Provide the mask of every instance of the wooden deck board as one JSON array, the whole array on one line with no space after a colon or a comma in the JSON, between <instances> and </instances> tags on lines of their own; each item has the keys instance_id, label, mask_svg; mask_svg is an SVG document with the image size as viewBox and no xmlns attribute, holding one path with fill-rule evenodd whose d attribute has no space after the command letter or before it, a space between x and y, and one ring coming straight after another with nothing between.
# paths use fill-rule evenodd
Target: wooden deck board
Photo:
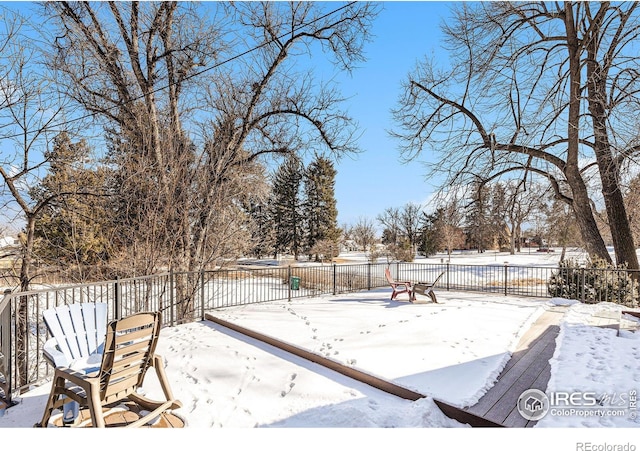
<instances>
[{"instance_id":1,"label":"wooden deck board","mask_svg":"<svg viewBox=\"0 0 640 451\"><path fill-rule=\"evenodd\" d=\"M532 325L528 332L524 334L511 358L501 373L495 385L474 405L463 409L470 413L507 427L532 427L537 422L524 419L517 411L517 401L522 392L531 388L535 388L545 391L550 377L550 367L549 362L555 351L555 342L559 329L558 325L563 315L563 309L556 309L546 312Z\"/></svg>"},{"instance_id":2,"label":"wooden deck board","mask_svg":"<svg viewBox=\"0 0 640 451\"><path fill-rule=\"evenodd\" d=\"M555 348L552 344L548 344L541 351L520 376L507 389L497 402L489 409L485 415L487 419L503 424L510 414L517 410L516 407L517 401L521 394L528 389L535 388L545 391L548 381L548 377L541 377L541 375L548 373L544 370L549 366L548 360L553 356L553 352Z\"/></svg>"},{"instance_id":3,"label":"wooden deck board","mask_svg":"<svg viewBox=\"0 0 640 451\"><path fill-rule=\"evenodd\" d=\"M110 414L108 408L102 408L105 413L105 427L109 428L124 427L140 418L138 406L132 402L126 402L125 405L131 410L125 411L111 411ZM183 428L185 424L183 420L170 412L164 412L157 421L152 424L142 426L142 428ZM88 422L83 427L91 427L90 415L87 407L79 410L79 417L76 423ZM61 413L51 417L50 423L57 427L69 427L62 424Z\"/></svg>"},{"instance_id":4,"label":"wooden deck board","mask_svg":"<svg viewBox=\"0 0 640 451\"><path fill-rule=\"evenodd\" d=\"M544 365L549 363L540 360L539 356L547 346L550 340L555 340L552 331L548 330L541 336L541 339L536 341L531 348L519 351L513 355L518 354L516 363L511 365L507 365L500 375L495 385L473 406L466 409L480 416L486 415L490 409L505 396L514 384L518 384L524 378L530 378L523 383L530 383L538 376L540 370L536 369L536 365ZM528 372L536 371L535 376L531 376Z\"/></svg>"}]
</instances>

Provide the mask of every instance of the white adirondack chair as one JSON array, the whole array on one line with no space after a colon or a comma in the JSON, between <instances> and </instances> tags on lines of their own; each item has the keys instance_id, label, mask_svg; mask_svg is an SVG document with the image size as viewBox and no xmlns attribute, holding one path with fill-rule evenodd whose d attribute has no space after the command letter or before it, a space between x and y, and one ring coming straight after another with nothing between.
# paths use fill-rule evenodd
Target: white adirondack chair
<instances>
[{"instance_id":1,"label":"white adirondack chair","mask_svg":"<svg viewBox=\"0 0 640 451\"><path fill-rule=\"evenodd\" d=\"M86 373L98 370L102 360L107 329L107 317L108 311L106 303L76 303L68 305L63 305L43 311L43 318L52 337L44 343L43 354L46 360L57 369L62 368L68 368ZM75 422L79 411L78 402L72 401L64 403L63 412L63 420L66 424Z\"/></svg>"},{"instance_id":2,"label":"white adirondack chair","mask_svg":"<svg viewBox=\"0 0 640 451\"><path fill-rule=\"evenodd\" d=\"M43 349L44 357L55 367L70 367L76 369L83 369L90 365L99 366L107 330L107 303L75 303L77 304L64 305L43 311L43 318L52 337L45 342Z\"/></svg>"}]
</instances>

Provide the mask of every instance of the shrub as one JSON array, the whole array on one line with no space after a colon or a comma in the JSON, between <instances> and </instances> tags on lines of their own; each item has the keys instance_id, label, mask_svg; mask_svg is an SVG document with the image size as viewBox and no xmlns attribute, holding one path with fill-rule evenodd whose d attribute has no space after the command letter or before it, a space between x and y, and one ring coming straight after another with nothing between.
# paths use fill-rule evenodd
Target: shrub
<instances>
[{"instance_id":1,"label":"shrub","mask_svg":"<svg viewBox=\"0 0 640 451\"><path fill-rule=\"evenodd\" d=\"M561 262L557 272L553 273L548 282L548 291L551 296L579 300L587 303L610 302L621 304L630 307L638 307L638 282L625 266L615 266L601 259L596 258L582 266L578 261L571 259Z\"/></svg>"},{"instance_id":2,"label":"shrub","mask_svg":"<svg viewBox=\"0 0 640 451\"><path fill-rule=\"evenodd\" d=\"M389 245L389 250L391 254L392 258L398 261L407 262L412 262L414 259L414 254L413 249L408 239L402 239L397 245L393 244Z\"/></svg>"}]
</instances>

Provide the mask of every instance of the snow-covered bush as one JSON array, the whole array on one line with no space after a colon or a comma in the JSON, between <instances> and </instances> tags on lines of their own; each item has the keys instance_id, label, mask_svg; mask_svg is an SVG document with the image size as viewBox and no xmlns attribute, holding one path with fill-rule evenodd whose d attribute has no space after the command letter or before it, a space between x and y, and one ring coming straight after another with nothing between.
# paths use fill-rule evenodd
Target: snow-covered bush
<instances>
[{"instance_id":1,"label":"snow-covered bush","mask_svg":"<svg viewBox=\"0 0 640 451\"><path fill-rule=\"evenodd\" d=\"M548 282L548 291L551 296L579 300L586 303L611 302L620 304L630 307L638 307L638 286L640 273L631 273L625 266L615 266L601 259L595 258L583 265L576 260L570 259L560 262L558 270L552 274Z\"/></svg>"}]
</instances>

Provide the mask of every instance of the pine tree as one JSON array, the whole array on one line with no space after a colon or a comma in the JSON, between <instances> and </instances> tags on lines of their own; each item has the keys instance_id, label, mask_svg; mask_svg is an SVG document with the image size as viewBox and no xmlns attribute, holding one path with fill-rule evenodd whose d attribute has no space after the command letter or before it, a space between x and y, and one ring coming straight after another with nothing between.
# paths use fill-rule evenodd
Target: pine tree
<instances>
[{"instance_id":1,"label":"pine tree","mask_svg":"<svg viewBox=\"0 0 640 451\"><path fill-rule=\"evenodd\" d=\"M290 155L278 169L274 175L271 205L271 209L275 230L275 243L274 250L276 254L285 251L291 252L297 260L302 247L302 243L304 222L302 217L301 192L304 170L301 160L296 155Z\"/></svg>"},{"instance_id":2,"label":"pine tree","mask_svg":"<svg viewBox=\"0 0 640 451\"><path fill-rule=\"evenodd\" d=\"M325 157L319 156L307 167L304 188L304 213L306 226L305 247L312 258L314 253L317 262L320 258L320 253L327 257L326 252L332 253L331 258L338 255L338 240L340 234L337 223L337 211L335 195L335 179L336 171L331 161ZM321 253L317 248L319 245L324 249ZM334 248L334 253L327 250Z\"/></svg>"},{"instance_id":3,"label":"pine tree","mask_svg":"<svg viewBox=\"0 0 640 451\"><path fill-rule=\"evenodd\" d=\"M55 138L52 150L46 154L50 164L49 172L38 185L31 189L30 194L36 200L52 199L43 209L41 217L35 227L36 244L35 249L36 255L43 261L78 268L78 278L83 279L88 275L82 269L106 263L111 255L112 247L110 233L108 205L104 193L107 176L105 168L87 168L83 163L90 151L84 141L72 142L67 133L61 133Z\"/></svg>"},{"instance_id":4,"label":"pine tree","mask_svg":"<svg viewBox=\"0 0 640 451\"><path fill-rule=\"evenodd\" d=\"M261 203L254 203L250 205L249 212L253 224L251 237L253 246L252 244L251 252L253 256L259 259L273 252L274 248L275 237L273 220L269 210L269 205Z\"/></svg>"},{"instance_id":5,"label":"pine tree","mask_svg":"<svg viewBox=\"0 0 640 451\"><path fill-rule=\"evenodd\" d=\"M466 225L465 230L467 238L468 244L471 248L477 248L478 252L483 252L491 246L491 234L488 217L489 190L486 185L477 184L473 188L473 199L468 207L465 219Z\"/></svg>"}]
</instances>

